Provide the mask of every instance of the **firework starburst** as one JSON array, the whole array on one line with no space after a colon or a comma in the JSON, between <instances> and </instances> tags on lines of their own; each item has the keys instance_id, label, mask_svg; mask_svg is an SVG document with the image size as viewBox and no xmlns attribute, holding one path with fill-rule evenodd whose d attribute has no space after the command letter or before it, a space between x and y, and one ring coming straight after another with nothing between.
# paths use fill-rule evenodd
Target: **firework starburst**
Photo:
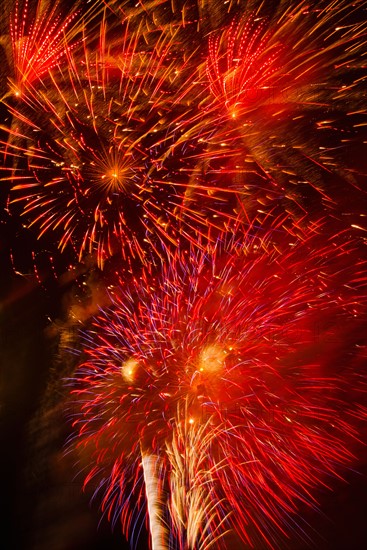
<instances>
[{"instance_id":1,"label":"firework starburst","mask_svg":"<svg viewBox=\"0 0 367 550\"><path fill-rule=\"evenodd\" d=\"M362 251L341 234L325 241L321 227L310 228L307 236L301 233L289 235L280 223L264 236L251 230L240 241L218 244L205 253L178 253L175 260L156 281L143 278L133 290L115 291L112 306L100 314L85 337L86 360L75 377L77 445L83 460L90 460L92 468L87 480L93 479L104 493L103 506L116 516L122 516L125 532L129 532L127 486L138 495L144 493L141 474L142 456L154 457L156 476L155 502L160 511L154 513L155 523L166 524L183 547L206 548L209 540L224 548L227 529L236 530L247 544L265 543L277 547L278 533L296 526L295 514L299 505L316 506L312 490L351 461L352 455L346 441L356 437L356 418L364 408L349 404L348 390L354 393L356 402L363 397L363 388L353 389L353 378L344 363L345 353L358 362L358 344L365 313L366 266L360 259ZM341 331L350 341L342 358L337 352ZM354 259L346 268L344 256Z\"/></svg>"},{"instance_id":2,"label":"firework starburst","mask_svg":"<svg viewBox=\"0 0 367 550\"><path fill-rule=\"evenodd\" d=\"M8 72L2 80L0 142L6 220L16 229L11 249L26 232L32 246L19 244L20 256L30 255L37 278L48 286L51 270L37 271L37 261L47 258L54 277L49 285L79 285L80 302L71 306L65 325L84 324L82 334L73 341L83 354L71 376L74 436L70 440L86 484L100 497L102 510L113 524L120 520L125 535L132 541L135 524L145 515L153 549L280 548L285 537L303 534L302 509L317 509L317 493L353 462L354 448L358 449L361 425L366 419L365 359L366 280L363 170L367 25L363 0L299 0L239 0L219 3L205 0L87 1L18 0L7 4L7 29L0 39ZM12 252L14 276L30 276L28 267L17 269L17 254Z\"/></svg>"}]
</instances>

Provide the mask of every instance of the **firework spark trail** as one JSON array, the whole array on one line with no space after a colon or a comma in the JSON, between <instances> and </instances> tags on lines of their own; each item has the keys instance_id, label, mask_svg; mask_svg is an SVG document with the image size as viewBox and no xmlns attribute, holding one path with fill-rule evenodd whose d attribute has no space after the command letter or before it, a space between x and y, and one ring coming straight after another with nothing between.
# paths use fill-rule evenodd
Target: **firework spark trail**
<instances>
[{"instance_id":1,"label":"firework spark trail","mask_svg":"<svg viewBox=\"0 0 367 550\"><path fill-rule=\"evenodd\" d=\"M222 501L218 500L212 488L216 478L215 473L220 469L221 465L217 463L212 470L206 470L207 454L210 450L210 442L214 437L213 429L210 425L211 419L198 425L188 414L186 401L183 411L178 407L172 440L166 442L167 455L170 467L169 476L169 488L168 507L170 511L170 520L172 524L171 535L173 548L177 539L180 549L184 550L185 548L203 550L212 546L218 546L219 540L225 537L227 532L224 526L228 518L221 508ZM216 431L220 432L220 427L216 426Z\"/></svg>"},{"instance_id":2,"label":"firework spark trail","mask_svg":"<svg viewBox=\"0 0 367 550\"><path fill-rule=\"evenodd\" d=\"M149 522L149 531L151 535L152 545L152 550L164 550L168 547L165 541L167 537L166 534L166 530L163 524L160 509L160 497L158 471L159 464L158 457L151 454L148 454L142 451L142 463L147 502L147 507Z\"/></svg>"},{"instance_id":3,"label":"firework spark trail","mask_svg":"<svg viewBox=\"0 0 367 550\"><path fill-rule=\"evenodd\" d=\"M340 467L352 461L353 440L358 437L356 416L367 418L363 399L367 384L356 387L350 372L360 359L358 343L366 313L366 268L362 249L341 233L327 240L319 225L293 235L281 230L284 220L280 220L266 235L253 229L239 240L216 245L206 252L178 253L176 258L156 280L144 276L134 289L114 292L112 308L102 311L85 337L86 360L75 375L76 438L74 442L85 462L94 465L87 479L104 479L106 494L116 497L103 499L110 513L132 520L124 487L133 487L137 495L143 490L139 479L140 447L160 459L160 479L163 490L168 488L165 519L183 548L207 547L209 543L225 548L225 534L228 529L236 530L247 544L265 544L277 548L280 535L297 529L297 509L298 505L317 506L313 490L320 484L328 485L328 479L339 475ZM124 532L128 533L132 526L123 519ZM345 350L340 354L340 336Z\"/></svg>"}]
</instances>

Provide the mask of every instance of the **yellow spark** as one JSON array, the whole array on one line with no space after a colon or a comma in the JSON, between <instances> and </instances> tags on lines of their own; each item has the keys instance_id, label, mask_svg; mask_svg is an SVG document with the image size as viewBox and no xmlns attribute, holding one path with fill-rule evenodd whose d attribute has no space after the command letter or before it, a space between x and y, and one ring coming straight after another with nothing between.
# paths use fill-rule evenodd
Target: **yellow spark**
<instances>
[{"instance_id":1,"label":"yellow spark","mask_svg":"<svg viewBox=\"0 0 367 550\"><path fill-rule=\"evenodd\" d=\"M134 382L139 364L135 359L131 358L130 358L122 364L121 369L121 374L123 378L124 378L126 382Z\"/></svg>"}]
</instances>

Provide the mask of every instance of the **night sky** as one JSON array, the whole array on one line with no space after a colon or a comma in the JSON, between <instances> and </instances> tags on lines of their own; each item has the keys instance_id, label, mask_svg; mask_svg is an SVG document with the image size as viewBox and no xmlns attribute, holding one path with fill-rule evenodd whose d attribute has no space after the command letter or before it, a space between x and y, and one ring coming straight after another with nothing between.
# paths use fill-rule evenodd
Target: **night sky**
<instances>
[{"instance_id":1,"label":"night sky","mask_svg":"<svg viewBox=\"0 0 367 550\"><path fill-rule=\"evenodd\" d=\"M0 385L2 500L4 504L1 519L1 548L19 550L87 550L129 548L117 524L113 529L105 517L101 518L98 499L91 501L91 491L82 490L83 476L78 476L77 457L67 452L65 444L72 432L67 412L68 393L67 380L72 376L76 359L65 350L76 345L78 325L70 321L70 311L76 307L87 320L104 301L103 280L114 271L116 264L112 261L103 274L94 260L87 257L78 265L65 254L55 258L52 268L48 259L53 240L38 241L36 229L26 229L16 207L9 213L8 202L10 183L7 179L8 172L1 170L0 215ZM299 513L308 526L307 534L315 543L304 544L291 534L289 540L284 539L282 550L305 550L312 547L321 550L363 550L367 544L367 448L360 444L356 461L342 473L344 480L329 481L331 490L320 489L314 493L319 503L319 510L300 509ZM332 184L333 197L339 202L331 211L337 227L341 220L358 223L367 206L365 193L351 186L347 193L336 177ZM341 154L351 160L358 173L358 184L365 185L365 145L362 141L353 144ZM323 205L312 189L303 192L303 201L315 217L323 212ZM6 91L9 68L4 48L0 47L1 78L0 88ZM3 35L6 17L13 3L3 1L0 13ZM148 548L144 525L135 546L138 550ZM0 124L9 127L10 119L7 109L0 104ZM0 137L2 142L6 141L6 132L2 131ZM254 550L266 550L266 546L257 546ZM365 427L361 439L366 439L367 431ZM324 175L326 183L330 183L330 176ZM36 263L31 251L36 251ZM53 268L59 273L56 279Z\"/></svg>"}]
</instances>

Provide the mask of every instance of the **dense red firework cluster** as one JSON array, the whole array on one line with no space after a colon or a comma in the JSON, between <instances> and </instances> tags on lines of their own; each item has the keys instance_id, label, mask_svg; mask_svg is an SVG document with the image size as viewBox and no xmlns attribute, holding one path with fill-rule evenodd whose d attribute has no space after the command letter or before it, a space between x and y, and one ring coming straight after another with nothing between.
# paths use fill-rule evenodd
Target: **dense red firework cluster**
<instances>
[{"instance_id":1,"label":"dense red firework cluster","mask_svg":"<svg viewBox=\"0 0 367 550\"><path fill-rule=\"evenodd\" d=\"M205 527L211 531L213 540L218 536L215 529L218 524L234 528L250 546L263 537L272 548L277 529L284 530L300 503L314 505L311 489L352 459L350 443L358 436L354 426L355 414L365 415L363 406L364 384L356 388L353 374L363 360L363 348L357 348L362 337L365 306L366 265L362 260L352 265L344 261L346 257L358 258L362 252L342 234L326 239L322 227L313 228L308 235L289 235L280 222L264 235L252 228L238 241L222 239L205 252L179 253L156 281L145 277L130 289L113 290L112 305L97 317L85 338L86 360L75 377L77 402L80 412L75 423L83 463L90 463L89 481L106 490L103 505L113 515L122 515L127 533L132 515L129 501L118 492L122 482L140 492L142 480L139 476L142 453L149 452L160 457L161 507L167 507L186 488L176 482L176 472L170 456L172 445L184 445L175 440L176 429L190 448L192 435L200 434L200 449L192 448L190 452L204 455L196 472L207 498L222 504L203 525L198 522L192 547L205 548ZM183 548L187 542L188 518L181 520L179 535ZM173 533L177 518L168 518L169 531ZM231 520L230 510L237 511Z\"/></svg>"},{"instance_id":2,"label":"dense red firework cluster","mask_svg":"<svg viewBox=\"0 0 367 550\"><path fill-rule=\"evenodd\" d=\"M358 442L360 423L366 419L365 380L366 263L363 220L358 209L343 211L344 194L353 194L356 205L365 194L360 187L361 175L348 157L360 137L363 97L365 24L360 17L361 1L350 6L345 0L316 3L279 1L275 6L266 2L193 3L147 2L77 2L68 10L63 2L23 1L10 10L8 34L2 37L11 75L1 101L6 114L1 144L9 216L21 214L24 225L39 238L41 250L58 249L70 264L96 265L110 290L110 306L101 310L81 336L83 358L71 380L74 412L72 446L77 450L86 485L93 484L111 521L120 520L128 539L141 512L145 510L153 550L172 548L204 550L211 545L230 549L233 532L244 547L280 547L280 539L299 527L298 508L318 505L313 492L353 461L353 445ZM117 282L106 268L109 262L118 267Z\"/></svg>"},{"instance_id":3,"label":"dense red firework cluster","mask_svg":"<svg viewBox=\"0 0 367 550\"><path fill-rule=\"evenodd\" d=\"M223 104L230 117L237 118L240 114L254 108L257 103L263 103L264 96L270 96L274 91L273 78L279 71L282 49L280 44L269 46L271 38L267 29L268 25L266 20L254 20L257 18L247 16L239 23L233 22L227 30L221 34L226 43L222 49L225 51L221 55L220 38L211 36L209 40L209 53L207 65L208 79L210 83L210 90L213 98Z\"/></svg>"}]
</instances>

